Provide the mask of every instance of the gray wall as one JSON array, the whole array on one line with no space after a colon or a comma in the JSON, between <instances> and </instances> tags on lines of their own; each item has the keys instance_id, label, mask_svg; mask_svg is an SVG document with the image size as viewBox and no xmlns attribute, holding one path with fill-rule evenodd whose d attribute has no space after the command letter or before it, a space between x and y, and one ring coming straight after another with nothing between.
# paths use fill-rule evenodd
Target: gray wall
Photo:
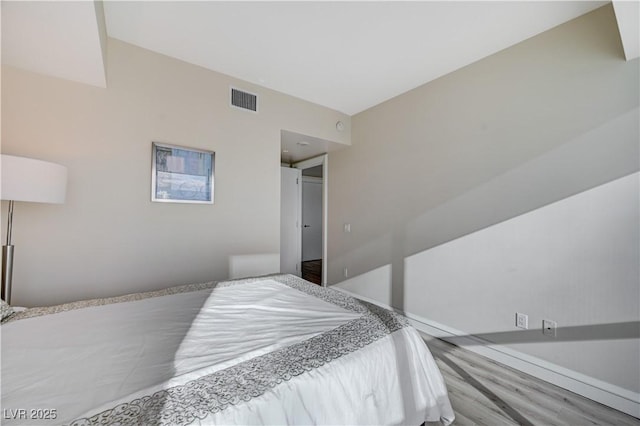
<instances>
[{"instance_id":1,"label":"gray wall","mask_svg":"<svg viewBox=\"0 0 640 426\"><path fill-rule=\"evenodd\" d=\"M239 268L250 259L278 271L280 207L280 135L283 128L335 142L349 143L350 134L335 131L337 121L350 122L349 116L111 39L109 40L107 61L108 89L102 89L4 67L2 71L2 152L56 162L69 167L67 202L61 205L16 204L14 222L15 251L13 304L31 306L48 304L227 278L231 264L235 276L244 274ZM214 205L151 203L151 145L155 141L216 151ZM254 114L229 107L229 84L260 94L260 114Z\"/></svg>"},{"instance_id":2,"label":"gray wall","mask_svg":"<svg viewBox=\"0 0 640 426\"><path fill-rule=\"evenodd\" d=\"M530 355L632 391L640 391L639 343L637 339L604 340L593 325L640 321L638 238L638 149L639 60L625 62L611 4L352 117L352 147L329 155L329 284L339 284L352 291L463 332L477 334ZM559 327L581 327L583 339L574 343L562 339L511 345L515 311L529 314L531 328L540 331L542 317L558 321ZM343 233L343 223L351 223L351 233ZM352 279L344 280L343 271L346 266Z\"/></svg>"}]
</instances>

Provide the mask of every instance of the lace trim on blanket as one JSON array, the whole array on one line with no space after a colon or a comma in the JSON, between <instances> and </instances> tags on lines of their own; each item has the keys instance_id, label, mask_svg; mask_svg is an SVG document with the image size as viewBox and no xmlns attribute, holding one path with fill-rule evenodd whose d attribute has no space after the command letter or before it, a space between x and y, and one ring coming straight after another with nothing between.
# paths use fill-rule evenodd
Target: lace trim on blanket
<instances>
[{"instance_id":1,"label":"lace trim on blanket","mask_svg":"<svg viewBox=\"0 0 640 426\"><path fill-rule=\"evenodd\" d=\"M203 419L228 407L261 395L270 389L281 383L359 349L405 326L407 323L392 313L370 305L370 312L337 328L292 346L252 359L229 368L197 379L180 386L173 387L117 406L91 417L74 421L70 426L80 426L114 424L123 425L186 425L198 419Z\"/></svg>"},{"instance_id":2,"label":"lace trim on blanket","mask_svg":"<svg viewBox=\"0 0 640 426\"><path fill-rule=\"evenodd\" d=\"M16 312L5 320L3 324L18 320L80 309L97 306L136 301L154 297L158 297L182 293L212 289L216 287L224 287L255 282L267 279L271 279L346 309L356 312L363 312L363 309L356 300L350 297L345 298L343 293L316 285L310 284L296 276L278 274L219 282L199 283L173 287L155 291L136 293L114 297L85 300L53 306L30 308L24 311Z\"/></svg>"},{"instance_id":3,"label":"lace trim on blanket","mask_svg":"<svg viewBox=\"0 0 640 426\"><path fill-rule=\"evenodd\" d=\"M58 305L55 306L30 308L24 311L17 312L6 320L3 324L18 320L64 312L91 307L141 300L149 298L207 289L214 288L217 283L213 282L207 283L191 284L154 291L130 294L126 295L113 297L85 300Z\"/></svg>"},{"instance_id":4,"label":"lace trim on blanket","mask_svg":"<svg viewBox=\"0 0 640 426\"><path fill-rule=\"evenodd\" d=\"M80 426L114 424L123 425L186 425L198 419L203 419L228 407L261 395L278 384L353 352L387 335L408 325L406 318L374 305L362 302L343 293L308 283L295 276L283 275L269 278L354 312L363 313L360 317L310 339L246 361L231 367L177 386L121 404L88 418L78 419L70 426ZM266 278L253 278L243 280L223 282L217 285L226 286L254 282Z\"/></svg>"}]
</instances>

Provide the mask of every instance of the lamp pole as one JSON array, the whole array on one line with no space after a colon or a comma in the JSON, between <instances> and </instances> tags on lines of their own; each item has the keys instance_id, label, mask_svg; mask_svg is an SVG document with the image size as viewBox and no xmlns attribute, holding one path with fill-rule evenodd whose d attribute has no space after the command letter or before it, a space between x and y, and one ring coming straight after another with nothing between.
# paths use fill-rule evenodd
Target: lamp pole
<instances>
[{"instance_id":1,"label":"lamp pole","mask_svg":"<svg viewBox=\"0 0 640 426\"><path fill-rule=\"evenodd\" d=\"M2 299L8 303L11 303L14 246L12 244L12 222L14 205L14 201L59 204L64 203L66 192L67 171L66 167L53 163L29 158L0 154L1 167L0 172L0 199L9 201L6 245L3 245L2 256L2 282L1 293Z\"/></svg>"},{"instance_id":2,"label":"lamp pole","mask_svg":"<svg viewBox=\"0 0 640 426\"><path fill-rule=\"evenodd\" d=\"M6 245L3 246L2 251L2 278L1 299L10 304L11 302L11 288L12 280L13 258L14 247L11 243L12 231L12 221L14 201L10 199L9 204L8 217Z\"/></svg>"}]
</instances>

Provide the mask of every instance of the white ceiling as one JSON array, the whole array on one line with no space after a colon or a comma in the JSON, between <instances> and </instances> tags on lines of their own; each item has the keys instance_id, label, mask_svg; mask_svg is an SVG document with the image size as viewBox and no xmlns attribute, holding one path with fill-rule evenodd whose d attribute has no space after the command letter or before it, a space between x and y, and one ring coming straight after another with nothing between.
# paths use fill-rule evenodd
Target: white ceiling
<instances>
[{"instance_id":1,"label":"white ceiling","mask_svg":"<svg viewBox=\"0 0 640 426\"><path fill-rule=\"evenodd\" d=\"M345 148L344 144L325 140L294 132L285 130L281 130L281 162L291 164L308 159L337 150Z\"/></svg>"},{"instance_id":2,"label":"white ceiling","mask_svg":"<svg viewBox=\"0 0 640 426\"><path fill-rule=\"evenodd\" d=\"M290 2L146 1L134 2L104 1L104 22L99 4L91 1L69 2L48 1L34 2L2 0L1 4L2 22L2 62L24 69L104 87L105 83L104 61L99 36L100 24L106 22L106 32L112 37L352 115L567 21L607 3L579 1L483 2L478 1L374 2ZM627 60L638 56L638 18L633 16L639 1L632 1L633 7L622 1L616 9Z\"/></svg>"},{"instance_id":3,"label":"white ceiling","mask_svg":"<svg viewBox=\"0 0 640 426\"><path fill-rule=\"evenodd\" d=\"M2 47L1 51L2 63L35 72L105 88L106 82L103 53L104 29L100 24L101 12L92 1L72 2L58 2L2 1L0 11L2 15Z\"/></svg>"},{"instance_id":4,"label":"white ceiling","mask_svg":"<svg viewBox=\"0 0 640 426\"><path fill-rule=\"evenodd\" d=\"M581 15L607 3L578 1L488 2L245 2L104 2L107 30L111 37L313 102L352 115Z\"/></svg>"}]
</instances>

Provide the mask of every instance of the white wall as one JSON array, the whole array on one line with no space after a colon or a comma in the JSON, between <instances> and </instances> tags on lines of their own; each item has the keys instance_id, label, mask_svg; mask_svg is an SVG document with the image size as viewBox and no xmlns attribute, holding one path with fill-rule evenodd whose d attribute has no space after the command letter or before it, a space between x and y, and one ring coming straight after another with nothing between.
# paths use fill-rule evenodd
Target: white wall
<instances>
[{"instance_id":1,"label":"white wall","mask_svg":"<svg viewBox=\"0 0 640 426\"><path fill-rule=\"evenodd\" d=\"M32 306L166 287L172 285L228 278L230 265L235 276L247 258L266 259L270 265L279 252L280 190L280 131L284 128L328 140L349 144L350 134L335 131L335 121L349 122L349 116L111 39L108 41L107 67L108 89L101 89L6 67L2 68L2 152L60 163L70 169L66 204L62 205L16 204L14 222L15 253L13 303ZM215 205L151 203L150 199L151 141L215 150ZM229 107L229 84L260 94L260 114L253 114Z\"/></svg>"},{"instance_id":2,"label":"white wall","mask_svg":"<svg viewBox=\"0 0 640 426\"><path fill-rule=\"evenodd\" d=\"M640 343L636 326L635 339L629 337L623 324L616 330L599 331L600 325L638 322L640 293L639 277L640 241L640 175L635 173L408 257L404 265L406 283L404 305L406 310L434 318L439 322L557 364L563 364L577 371L588 372L603 380L614 381L624 388L637 391L640 386ZM514 312L528 313L531 333L514 332ZM556 339L546 338L540 331L543 318L556 321L559 327ZM599 372L592 358L626 368L610 373ZM473 322L469 322L463 312L476 312ZM588 352L591 356L575 356Z\"/></svg>"},{"instance_id":3,"label":"white wall","mask_svg":"<svg viewBox=\"0 0 640 426\"><path fill-rule=\"evenodd\" d=\"M531 327L540 335L541 318L554 319L563 327L640 321L637 172L639 167L639 60L625 62L611 4L352 117L352 147L330 154L329 209L329 284L343 282L343 268L348 267L351 278L339 286L464 333L480 334L505 345L515 329L514 315L517 310L529 314ZM640 392L639 339L602 340L602 336L587 333L586 341L572 342L560 340L513 345L522 353L635 393ZM351 223L351 233L343 233L343 223Z\"/></svg>"}]
</instances>

